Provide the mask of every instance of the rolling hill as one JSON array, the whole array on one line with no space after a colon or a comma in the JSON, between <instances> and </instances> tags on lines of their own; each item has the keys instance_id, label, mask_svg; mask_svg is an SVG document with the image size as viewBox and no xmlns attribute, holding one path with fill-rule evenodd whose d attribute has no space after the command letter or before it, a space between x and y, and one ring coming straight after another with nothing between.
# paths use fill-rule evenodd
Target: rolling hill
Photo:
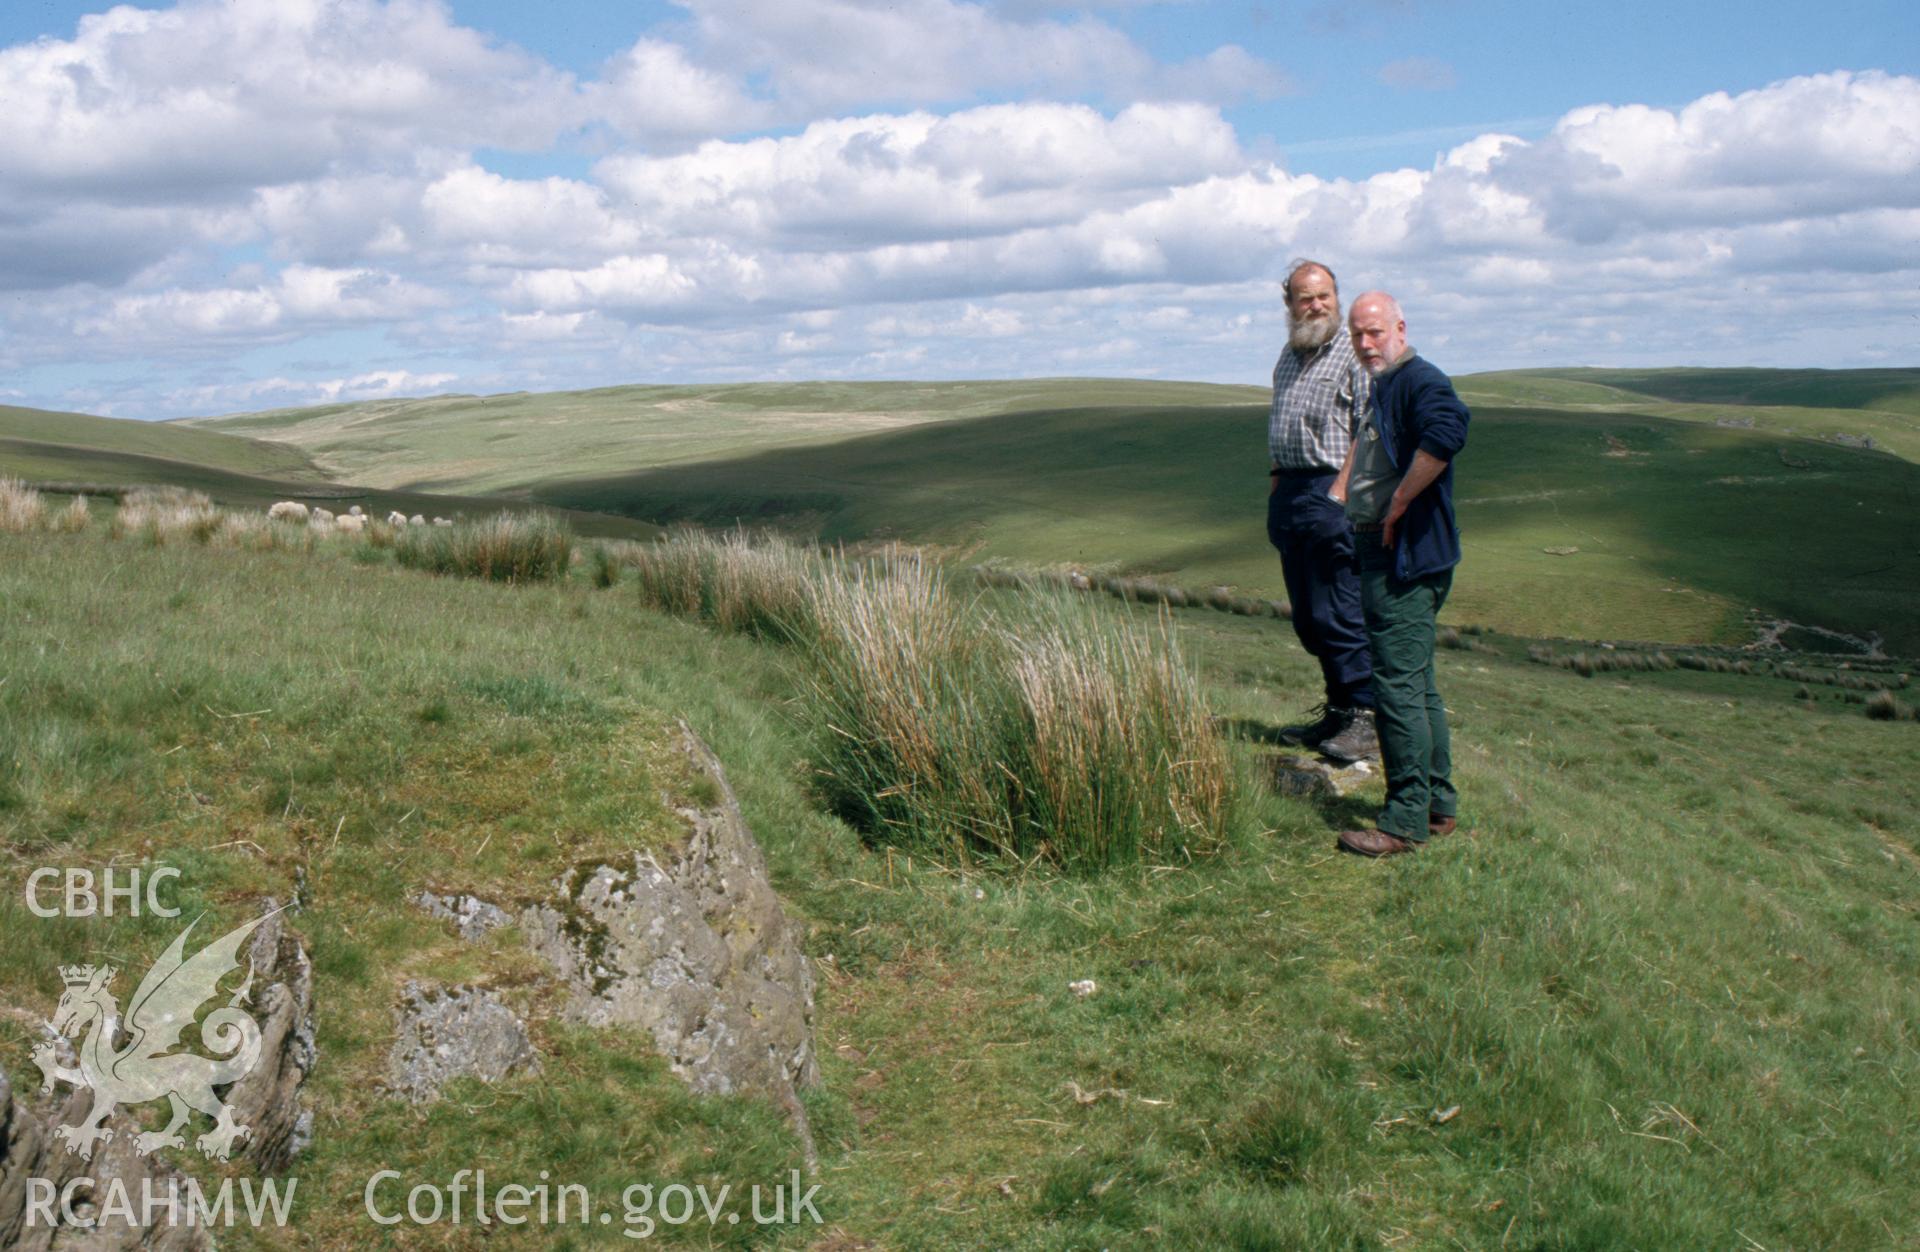
<instances>
[{"instance_id":1,"label":"rolling hill","mask_svg":"<svg viewBox=\"0 0 1920 1252\"><path fill-rule=\"evenodd\" d=\"M479 492L652 523L761 524L835 540L894 538L937 545L975 560L1150 574L1188 585L1224 584L1266 598L1283 592L1263 531L1264 391L1258 387L1054 378L1021 382L749 384L398 400L213 418L171 424L222 449L270 447L337 480L429 492ZM1895 652L1920 654L1920 554L1905 531L1920 490L1920 371L1564 370L1497 372L1459 380L1477 419L1458 483L1468 560L1450 614L1532 635L1733 643L1752 638L1757 623L1782 618L1883 642Z\"/></svg>"},{"instance_id":2,"label":"rolling hill","mask_svg":"<svg viewBox=\"0 0 1920 1252\"><path fill-rule=\"evenodd\" d=\"M342 512L357 504L373 515L394 511L429 516L466 516L525 506L525 502L479 495L379 489L332 480L299 449L285 444L190 428L172 423L155 423L0 406L0 474L59 489L104 496L138 486L171 485L199 491L228 507L264 509L277 500L296 499ZM637 519L554 507L577 532L590 536L644 538L657 534L657 527Z\"/></svg>"}]
</instances>

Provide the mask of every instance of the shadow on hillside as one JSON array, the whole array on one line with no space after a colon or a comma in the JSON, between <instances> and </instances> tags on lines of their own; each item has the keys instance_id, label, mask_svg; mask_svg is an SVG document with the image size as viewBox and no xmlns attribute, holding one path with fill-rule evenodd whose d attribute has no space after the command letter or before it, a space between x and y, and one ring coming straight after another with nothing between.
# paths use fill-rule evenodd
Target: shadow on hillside
<instances>
[{"instance_id":1,"label":"shadow on hillside","mask_svg":"<svg viewBox=\"0 0 1920 1252\"><path fill-rule=\"evenodd\" d=\"M735 518L773 523L793 514L822 518L826 537L849 537L885 529L952 531L1011 512L1093 518L1123 507L1131 519L1187 525L1217 512L1206 503L1218 497L1224 474L1243 477L1253 498L1265 490L1265 423L1259 406L1221 406L1207 409L1089 408L1018 412L946 422L723 459L534 484L533 496L543 502L622 513L656 522L690 521L729 525Z\"/></svg>"},{"instance_id":2,"label":"shadow on hillside","mask_svg":"<svg viewBox=\"0 0 1920 1252\"><path fill-rule=\"evenodd\" d=\"M1215 579L1276 588L1280 578L1264 537L1265 417L1263 405L1203 408L1095 407L1024 411L946 422L716 460L536 484L531 494L540 502L668 522L780 526L830 540L885 538L963 548L987 536L999 550L1046 549L1033 564L1077 562L1135 572L1175 571L1182 583ZM1479 411L1460 472L1468 576L1514 588L1547 586L1569 567L1541 551L1566 542L1625 561L1635 596L1660 591L1670 583L1788 619L1854 632L1881 631L1894 652L1920 651L1920 563L1906 525L1920 496L1920 467L1883 453L1632 413L1547 411L1491 406ZM1581 601L1615 593L1604 585L1555 587L1547 615L1558 633L1581 634ZM1539 538L1543 528L1576 537Z\"/></svg>"}]
</instances>

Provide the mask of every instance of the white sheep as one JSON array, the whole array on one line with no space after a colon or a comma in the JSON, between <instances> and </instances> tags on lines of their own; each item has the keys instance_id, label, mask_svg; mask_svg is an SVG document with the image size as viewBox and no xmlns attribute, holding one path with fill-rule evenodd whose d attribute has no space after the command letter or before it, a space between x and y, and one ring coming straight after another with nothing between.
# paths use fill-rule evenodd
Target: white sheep
<instances>
[{"instance_id":1,"label":"white sheep","mask_svg":"<svg viewBox=\"0 0 1920 1252\"><path fill-rule=\"evenodd\" d=\"M365 517L361 506L355 505L350 507L348 512L350 516L361 517Z\"/></svg>"},{"instance_id":2,"label":"white sheep","mask_svg":"<svg viewBox=\"0 0 1920 1252\"><path fill-rule=\"evenodd\" d=\"M454 524L451 520L441 517L436 516L431 523L437 527L450 527Z\"/></svg>"},{"instance_id":3,"label":"white sheep","mask_svg":"<svg viewBox=\"0 0 1920 1252\"><path fill-rule=\"evenodd\" d=\"M408 525L408 519L406 515L397 511L391 512L386 520L388 525L396 527L402 527Z\"/></svg>"},{"instance_id":4,"label":"white sheep","mask_svg":"<svg viewBox=\"0 0 1920 1252\"><path fill-rule=\"evenodd\" d=\"M341 531L349 533L360 533L363 529L367 519L362 515L354 512L335 518L335 527Z\"/></svg>"},{"instance_id":5,"label":"white sheep","mask_svg":"<svg viewBox=\"0 0 1920 1252\"><path fill-rule=\"evenodd\" d=\"M422 526L427 524L426 520L422 514L415 514L409 520L409 524L415 526Z\"/></svg>"},{"instance_id":6,"label":"white sheep","mask_svg":"<svg viewBox=\"0 0 1920 1252\"><path fill-rule=\"evenodd\" d=\"M334 513L324 508L316 506L310 510L308 521L309 526L316 529L326 529L332 527L334 520Z\"/></svg>"},{"instance_id":7,"label":"white sheep","mask_svg":"<svg viewBox=\"0 0 1920 1252\"><path fill-rule=\"evenodd\" d=\"M272 505L267 514L270 520L278 521L303 522L309 519L309 508L302 503L293 501L281 501Z\"/></svg>"}]
</instances>

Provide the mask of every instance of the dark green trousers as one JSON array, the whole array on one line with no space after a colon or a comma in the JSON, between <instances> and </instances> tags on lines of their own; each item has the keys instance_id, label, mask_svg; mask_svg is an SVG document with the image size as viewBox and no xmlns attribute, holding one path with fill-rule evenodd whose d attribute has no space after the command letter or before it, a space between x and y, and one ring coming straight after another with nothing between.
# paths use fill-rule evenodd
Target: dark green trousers
<instances>
[{"instance_id":1,"label":"dark green trousers","mask_svg":"<svg viewBox=\"0 0 1920 1252\"><path fill-rule=\"evenodd\" d=\"M1450 741L1446 711L1435 681L1436 617L1453 583L1451 570L1407 583L1392 577L1392 552L1382 546L1377 531L1356 535L1363 613L1372 658L1377 728L1387 786L1386 802L1375 824L1385 832L1419 843L1427 838L1429 817L1456 817L1459 799L1451 779Z\"/></svg>"}]
</instances>

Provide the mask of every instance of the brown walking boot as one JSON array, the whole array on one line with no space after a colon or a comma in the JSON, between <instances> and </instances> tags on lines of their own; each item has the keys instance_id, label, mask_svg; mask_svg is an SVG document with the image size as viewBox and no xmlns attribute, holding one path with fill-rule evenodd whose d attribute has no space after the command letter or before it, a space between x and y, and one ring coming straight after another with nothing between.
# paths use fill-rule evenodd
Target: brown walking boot
<instances>
[{"instance_id":1,"label":"brown walking boot","mask_svg":"<svg viewBox=\"0 0 1920 1252\"><path fill-rule=\"evenodd\" d=\"M1416 851L1419 846L1416 842L1404 839L1376 828L1364 830L1344 831L1338 835L1337 844L1340 849L1358 855L1375 858Z\"/></svg>"}]
</instances>

